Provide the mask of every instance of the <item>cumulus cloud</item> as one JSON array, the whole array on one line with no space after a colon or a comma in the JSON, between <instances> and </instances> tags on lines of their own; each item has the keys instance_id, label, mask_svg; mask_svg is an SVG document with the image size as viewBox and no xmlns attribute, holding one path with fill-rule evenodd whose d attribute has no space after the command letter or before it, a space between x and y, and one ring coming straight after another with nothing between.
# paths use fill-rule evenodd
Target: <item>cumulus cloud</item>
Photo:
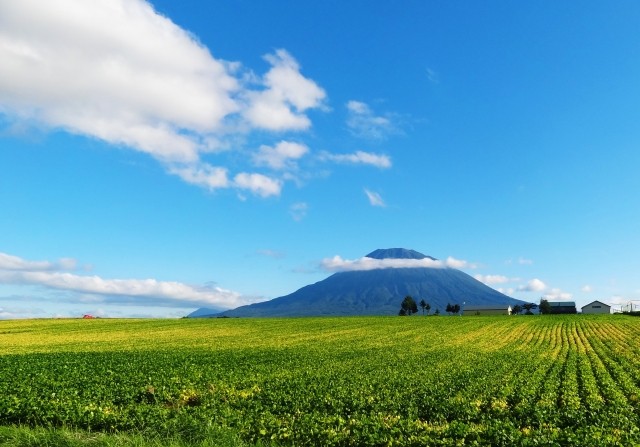
<instances>
[{"instance_id":1,"label":"cumulus cloud","mask_svg":"<svg viewBox=\"0 0 640 447\"><path fill-rule=\"evenodd\" d=\"M188 183L211 190L229 187L230 183L227 174L226 168L216 167L206 164L193 164L195 165L172 166L168 169L170 173L178 176L183 180Z\"/></svg>"},{"instance_id":2,"label":"cumulus cloud","mask_svg":"<svg viewBox=\"0 0 640 447\"><path fill-rule=\"evenodd\" d=\"M264 129L275 131L297 131L308 129L311 123L305 112L322 107L326 94L317 84L300 73L300 65L282 48L264 57L271 67L263 77L255 77L256 82L249 83L241 65L217 59L192 35L158 13L145 0L120 0L89 2L81 0L22 1L0 1L0 112L11 122L67 131L146 153L165 165L168 172L191 184L212 190L231 187L248 190L260 196L280 194L281 182L255 173L239 173L230 181L227 167L216 167L201 158L235 134Z\"/></svg>"},{"instance_id":3,"label":"cumulus cloud","mask_svg":"<svg viewBox=\"0 0 640 447\"><path fill-rule=\"evenodd\" d=\"M297 169L294 161L302 157L310 151L306 145L298 143L286 141L281 141L272 147L265 145L260 146L258 153L253 157L255 163L260 166L266 166L274 170Z\"/></svg>"},{"instance_id":4,"label":"cumulus cloud","mask_svg":"<svg viewBox=\"0 0 640 447\"><path fill-rule=\"evenodd\" d=\"M345 154L332 154L324 152L320 155L320 159L342 163L360 164L371 165L379 168L386 169L392 166L391 158L389 156L382 154L377 154L361 151L356 151L355 153Z\"/></svg>"},{"instance_id":5,"label":"cumulus cloud","mask_svg":"<svg viewBox=\"0 0 640 447\"><path fill-rule=\"evenodd\" d=\"M261 91L245 92L250 105L243 113L249 122L256 127L274 131L291 130L302 130L310 127L311 122L304 112L309 109L322 107L326 94L316 83L300 74L300 67L296 60L285 50L279 49L274 54L270 54L264 57L272 66L261 81L266 88Z\"/></svg>"},{"instance_id":6,"label":"cumulus cloud","mask_svg":"<svg viewBox=\"0 0 640 447\"><path fill-rule=\"evenodd\" d=\"M50 289L72 292L80 295L84 294L95 300L95 296L102 297L123 297L136 299L137 304L143 304L155 305L159 300L165 303L176 305L203 305L223 307L227 308L245 304L247 300L238 293L215 286L209 286L197 287L174 281L161 281L154 279L107 279L94 275L80 275L44 267L46 261L38 262L27 261L17 257L5 254L3 258L14 258L20 261L20 268L5 268L4 264L0 266L0 284L29 285L35 285Z\"/></svg>"},{"instance_id":7,"label":"cumulus cloud","mask_svg":"<svg viewBox=\"0 0 640 447\"><path fill-rule=\"evenodd\" d=\"M280 194L282 187L282 181L278 179L275 179L259 173L239 173L234 178L234 184L238 189L247 190L262 197L276 196Z\"/></svg>"},{"instance_id":8,"label":"cumulus cloud","mask_svg":"<svg viewBox=\"0 0 640 447\"><path fill-rule=\"evenodd\" d=\"M591 293L593 291L593 287L590 285L586 285L581 288L581 291L587 293Z\"/></svg>"},{"instance_id":9,"label":"cumulus cloud","mask_svg":"<svg viewBox=\"0 0 640 447\"><path fill-rule=\"evenodd\" d=\"M474 278L488 285L501 284L506 283L512 281L508 277L501 275L484 275L478 274L473 276Z\"/></svg>"},{"instance_id":10,"label":"cumulus cloud","mask_svg":"<svg viewBox=\"0 0 640 447\"><path fill-rule=\"evenodd\" d=\"M374 114L368 104L358 101L352 100L345 104L348 112L347 125L352 134L359 137L374 140L382 140L386 138L391 134L398 132L397 126L392 120L391 115L382 116Z\"/></svg>"},{"instance_id":11,"label":"cumulus cloud","mask_svg":"<svg viewBox=\"0 0 640 447\"><path fill-rule=\"evenodd\" d=\"M370 204L373 206L381 207L385 207L386 205L379 193L374 192L367 189L363 189L368 199Z\"/></svg>"},{"instance_id":12,"label":"cumulus cloud","mask_svg":"<svg viewBox=\"0 0 640 447\"><path fill-rule=\"evenodd\" d=\"M223 118L239 109L231 94L240 87L224 63L213 58L207 49L196 42L188 33L155 12L147 2L136 0L91 3L68 0L55 0L44 3L32 0L1 2L0 7L0 57L3 61L1 71L0 100L6 110L51 126L129 146L168 161L192 161L197 159L197 140L180 131L204 132L220 125Z\"/></svg>"},{"instance_id":13,"label":"cumulus cloud","mask_svg":"<svg viewBox=\"0 0 640 447\"><path fill-rule=\"evenodd\" d=\"M572 294L567 292L563 292L562 289L554 288L544 294L542 298L551 301L567 301L572 300L573 296Z\"/></svg>"},{"instance_id":14,"label":"cumulus cloud","mask_svg":"<svg viewBox=\"0 0 640 447\"><path fill-rule=\"evenodd\" d=\"M443 261L429 258L419 259L377 259L366 257L359 258L354 260L347 260L337 255L332 258L327 258L321 261L320 265L323 270L335 272L346 271L362 271L391 268L462 268L469 265L467 262L450 257Z\"/></svg>"},{"instance_id":15,"label":"cumulus cloud","mask_svg":"<svg viewBox=\"0 0 640 447\"><path fill-rule=\"evenodd\" d=\"M545 290L547 287L545 283L539 279L535 278L527 282L528 283L517 288L518 291L533 292L539 292Z\"/></svg>"}]
</instances>

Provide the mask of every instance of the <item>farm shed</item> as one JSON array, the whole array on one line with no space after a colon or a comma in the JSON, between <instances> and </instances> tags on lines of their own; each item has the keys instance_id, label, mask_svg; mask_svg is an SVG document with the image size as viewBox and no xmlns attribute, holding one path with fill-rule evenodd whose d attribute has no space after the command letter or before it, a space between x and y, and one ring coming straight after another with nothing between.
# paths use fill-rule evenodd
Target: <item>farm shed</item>
<instances>
[{"instance_id":1,"label":"farm shed","mask_svg":"<svg viewBox=\"0 0 640 447\"><path fill-rule=\"evenodd\" d=\"M512 309L510 305L471 305L467 305L469 306L464 306L463 313L465 315L511 315Z\"/></svg>"},{"instance_id":2,"label":"farm shed","mask_svg":"<svg viewBox=\"0 0 640 447\"><path fill-rule=\"evenodd\" d=\"M550 314L573 314L577 313L575 302L571 301L561 301L555 302L549 301L548 304L549 304Z\"/></svg>"},{"instance_id":3,"label":"farm shed","mask_svg":"<svg viewBox=\"0 0 640 447\"><path fill-rule=\"evenodd\" d=\"M583 314L609 314L611 311L611 306L596 300L586 305L581 308Z\"/></svg>"}]
</instances>

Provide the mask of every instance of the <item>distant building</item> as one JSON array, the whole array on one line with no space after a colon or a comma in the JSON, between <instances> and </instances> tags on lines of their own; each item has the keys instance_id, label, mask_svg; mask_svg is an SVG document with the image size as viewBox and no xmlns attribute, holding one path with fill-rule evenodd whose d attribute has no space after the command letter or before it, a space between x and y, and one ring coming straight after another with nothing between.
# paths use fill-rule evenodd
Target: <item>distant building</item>
<instances>
[{"instance_id":1,"label":"distant building","mask_svg":"<svg viewBox=\"0 0 640 447\"><path fill-rule=\"evenodd\" d=\"M510 305L466 305L463 309L463 315L475 315L479 316L484 315L511 315L512 309Z\"/></svg>"},{"instance_id":2,"label":"distant building","mask_svg":"<svg viewBox=\"0 0 640 447\"><path fill-rule=\"evenodd\" d=\"M82 318L85 319L95 319L96 317L90 314L84 314Z\"/></svg>"},{"instance_id":3,"label":"distant building","mask_svg":"<svg viewBox=\"0 0 640 447\"><path fill-rule=\"evenodd\" d=\"M631 300L633 301L630 301L626 304L622 304L620 307L620 312L635 312L640 311L640 302L636 300Z\"/></svg>"},{"instance_id":4,"label":"distant building","mask_svg":"<svg viewBox=\"0 0 640 447\"><path fill-rule=\"evenodd\" d=\"M599 301L594 301L586 305L581 308L583 314L609 314L611 311L611 306L608 305Z\"/></svg>"},{"instance_id":5,"label":"distant building","mask_svg":"<svg viewBox=\"0 0 640 447\"><path fill-rule=\"evenodd\" d=\"M550 314L576 314L577 310L575 302L571 301L561 301L555 302L549 301L548 304L549 304Z\"/></svg>"}]
</instances>

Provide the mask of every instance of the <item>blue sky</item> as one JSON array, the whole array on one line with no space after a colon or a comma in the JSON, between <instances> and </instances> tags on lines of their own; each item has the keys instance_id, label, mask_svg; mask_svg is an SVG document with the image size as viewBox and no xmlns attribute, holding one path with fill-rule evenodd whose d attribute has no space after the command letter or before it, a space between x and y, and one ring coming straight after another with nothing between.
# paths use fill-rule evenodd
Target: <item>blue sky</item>
<instances>
[{"instance_id":1,"label":"blue sky","mask_svg":"<svg viewBox=\"0 0 640 447\"><path fill-rule=\"evenodd\" d=\"M579 306L596 299L612 304L640 300L638 269L640 202L640 3L633 1L606 2L285 1L168 1L0 0L0 319L84 315L178 317L200 307L231 307L284 295L337 271L361 265L360 258L377 248L406 247L435 257L514 297L536 302L542 297L575 300Z\"/></svg>"}]
</instances>

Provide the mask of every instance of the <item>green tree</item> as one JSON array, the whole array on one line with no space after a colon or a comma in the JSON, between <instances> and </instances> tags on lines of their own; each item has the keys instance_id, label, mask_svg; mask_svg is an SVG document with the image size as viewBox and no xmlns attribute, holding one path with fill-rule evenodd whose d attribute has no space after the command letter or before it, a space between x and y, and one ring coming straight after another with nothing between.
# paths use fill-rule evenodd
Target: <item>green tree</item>
<instances>
[{"instance_id":1,"label":"green tree","mask_svg":"<svg viewBox=\"0 0 640 447\"><path fill-rule=\"evenodd\" d=\"M533 314L532 310L537 308L538 306L537 304L533 303L526 303L521 307L526 311L525 314L527 315L531 315Z\"/></svg>"},{"instance_id":2,"label":"green tree","mask_svg":"<svg viewBox=\"0 0 640 447\"><path fill-rule=\"evenodd\" d=\"M418 307L414 299L410 296L406 296L403 300L401 304L401 311L404 310L406 315L410 316L411 315L418 312Z\"/></svg>"},{"instance_id":3,"label":"green tree","mask_svg":"<svg viewBox=\"0 0 640 447\"><path fill-rule=\"evenodd\" d=\"M430 306L423 298L418 305L422 308L423 314L424 316L425 312L425 308L427 311L427 316L428 314L428 310L430 310Z\"/></svg>"},{"instance_id":4,"label":"green tree","mask_svg":"<svg viewBox=\"0 0 640 447\"><path fill-rule=\"evenodd\" d=\"M453 305L449 303L448 303L445 310L446 310L447 313L452 314L457 314L460 312L461 308L459 304L455 304Z\"/></svg>"},{"instance_id":5,"label":"green tree","mask_svg":"<svg viewBox=\"0 0 640 447\"><path fill-rule=\"evenodd\" d=\"M514 305L512 309L512 315L517 315L523 311L523 307L522 306L517 304L518 305Z\"/></svg>"},{"instance_id":6,"label":"green tree","mask_svg":"<svg viewBox=\"0 0 640 447\"><path fill-rule=\"evenodd\" d=\"M540 312L542 314L550 314L551 312L551 307L549 303L548 304L548 300L541 298L539 306Z\"/></svg>"}]
</instances>

